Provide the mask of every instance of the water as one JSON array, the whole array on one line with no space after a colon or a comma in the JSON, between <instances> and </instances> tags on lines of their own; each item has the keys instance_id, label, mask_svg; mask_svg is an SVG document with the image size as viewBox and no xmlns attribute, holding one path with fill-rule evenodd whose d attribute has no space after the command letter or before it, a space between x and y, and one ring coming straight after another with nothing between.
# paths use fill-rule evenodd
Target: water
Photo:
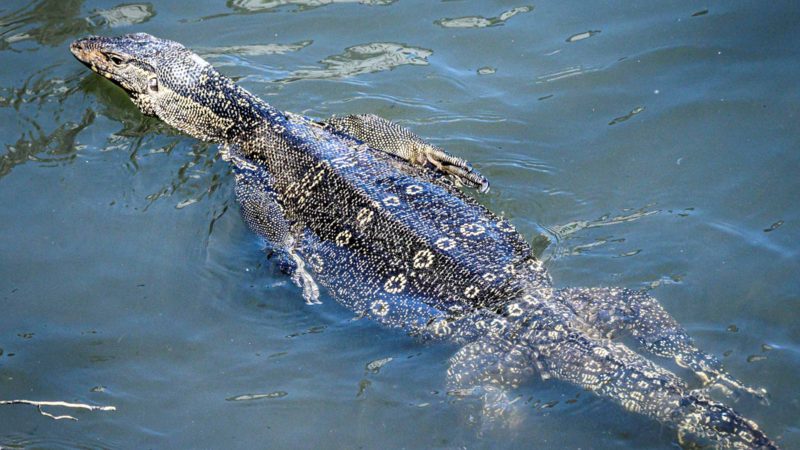
<instances>
[{"instance_id":1,"label":"water","mask_svg":"<svg viewBox=\"0 0 800 450\"><path fill-rule=\"evenodd\" d=\"M232 177L213 147L181 135L153 119L143 118L121 91L75 62L66 48L71 40L89 33L113 34L142 31L183 42L277 107L321 118L332 114L375 113L402 123L473 163L494 183L482 203L509 216L542 255L559 286L618 285L650 289L706 349L722 356L732 374L771 391L769 407L744 397L734 405L786 448L800 448L800 394L795 385L800 367L800 285L799 146L800 11L793 2L623 2L409 1L292 1L244 0L125 4L57 0L36 2L6 1L0 5L0 354L0 399L60 400L117 406L117 412L50 411L75 415L80 421L52 421L26 406L0 406L0 446L76 447L363 448L671 448L675 432L558 381L532 383L516 391L525 406L517 428L481 434L469 421L470 405L445 394L444 376L453 346L427 344L354 318L327 298L322 306L305 306L297 289L263 257L258 240L245 228L232 197Z\"/></svg>"}]
</instances>

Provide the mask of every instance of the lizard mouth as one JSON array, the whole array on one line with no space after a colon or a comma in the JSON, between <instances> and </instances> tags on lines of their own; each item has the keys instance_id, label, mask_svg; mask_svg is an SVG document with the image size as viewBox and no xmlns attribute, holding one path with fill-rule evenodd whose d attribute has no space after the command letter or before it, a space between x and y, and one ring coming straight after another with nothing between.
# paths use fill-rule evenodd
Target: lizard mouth
<instances>
[{"instance_id":1,"label":"lizard mouth","mask_svg":"<svg viewBox=\"0 0 800 450\"><path fill-rule=\"evenodd\" d=\"M77 40L71 43L70 48L71 53L81 62L94 71L98 73L105 72L110 74L107 69L109 62L106 56L99 48L98 42L101 38L95 36L92 36Z\"/></svg>"},{"instance_id":2,"label":"lizard mouth","mask_svg":"<svg viewBox=\"0 0 800 450\"><path fill-rule=\"evenodd\" d=\"M117 63L113 62L117 56L103 51L102 46L102 42L103 38L98 36L90 36L85 38L79 39L71 43L70 48L71 53L82 63L96 73L103 76L113 82L127 91L131 90L130 82L116 68Z\"/></svg>"}]
</instances>

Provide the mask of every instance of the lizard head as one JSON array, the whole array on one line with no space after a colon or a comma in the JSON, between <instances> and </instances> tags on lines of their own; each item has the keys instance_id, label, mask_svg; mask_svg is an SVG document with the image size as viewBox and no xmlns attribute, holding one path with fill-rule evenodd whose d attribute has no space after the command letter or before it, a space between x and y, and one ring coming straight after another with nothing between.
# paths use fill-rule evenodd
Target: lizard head
<instances>
[{"instance_id":1,"label":"lizard head","mask_svg":"<svg viewBox=\"0 0 800 450\"><path fill-rule=\"evenodd\" d=\"M233 129L240 129L257 115L253 110L258 102L252 95L234 85L232 81L220 75L208 62L179 43L143 33L137 33L113 37L91 36L74 41L69 48L77 59L97 73L107 78L127 92L133 102L144 114L157 117L176 128L200 139L221 142L227 139Z\"/></svg>"}]
</instances>

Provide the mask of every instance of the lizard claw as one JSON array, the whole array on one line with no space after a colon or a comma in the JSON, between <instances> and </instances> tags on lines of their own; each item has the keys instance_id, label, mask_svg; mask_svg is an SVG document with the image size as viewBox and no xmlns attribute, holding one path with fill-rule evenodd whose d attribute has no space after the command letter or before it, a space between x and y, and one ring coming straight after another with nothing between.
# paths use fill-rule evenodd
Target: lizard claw
<instances>
[{"instance_id":1,"label":"lizard claw","mask_svg":"<svg viewBox=\"0 0 800 450\"><path fill-rule=\"evenodd\" d=\"M489 190L489 181L477 171L465 160L449 154L433 146L425 146L424 151L423 149L425 161L436 167L437 169L453 178L457 182L455 183L473 187L483 194Z\"/></svg>"}]
</instances>

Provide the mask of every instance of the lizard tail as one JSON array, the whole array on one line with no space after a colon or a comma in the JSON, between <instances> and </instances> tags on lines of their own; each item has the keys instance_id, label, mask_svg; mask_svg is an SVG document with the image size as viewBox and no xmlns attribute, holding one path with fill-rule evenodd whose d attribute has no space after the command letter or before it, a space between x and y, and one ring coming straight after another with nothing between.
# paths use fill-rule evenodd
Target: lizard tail
<instances>
[{"instance_id":1,"label":"lizard tail","mask_svg":"<svg viewBox=\"0 0 800 450\"><path fill-rule=\"evenodd\" d=\"M743 417L729 407L705 397L700 391L691 391L678 376L648 360L621 343L614 342L591 331L592 327L574 313L573 309L559 299L557 290L551 298L537 299L532 296L524 296L526 314L522 314L523 329L515 346L517 353L526 353L544 379L552 377L572 383L618 403L628 410L643 414L677 430L679 439L701 442L707 441L720 448L777 449L776 445L761 431L756 423Z\"/></svg>"},{"instance_id":2,"label":"lizard tail","mask_svg":"<svg viewBox=\"0 0 800 450\"><path fill-rule=\"evenodd\" d=\"M513 404L506 397L486 394L503 393L518 386L536 372L544 379L554 378L571 383L615 402L630 411L647 416L678 431L679 442L709 443L718 448L751 449L778 449L777 445L760 430L757 424L728 407L707 397L702 390L690 390L682 379L622 344L603 337L562 298L563 292L552 291L547 295L541 289L534 295L525 295L503 306L493 320L480 319L485 334L466 345L450 359L449 381L451 389L483 392L484 408L490 422L513 414Z\"/></svg>"}]
</instances>

